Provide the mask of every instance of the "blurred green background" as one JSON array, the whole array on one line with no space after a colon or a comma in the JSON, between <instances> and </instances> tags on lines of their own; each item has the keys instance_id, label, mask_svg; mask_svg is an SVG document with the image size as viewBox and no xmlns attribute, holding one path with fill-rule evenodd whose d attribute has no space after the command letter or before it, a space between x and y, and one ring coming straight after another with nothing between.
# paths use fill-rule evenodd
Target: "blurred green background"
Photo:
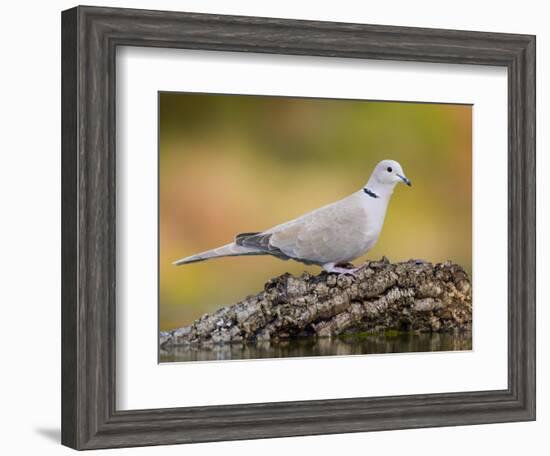
<instances>
[{"instance_id":1,"label":"blurred green background","mask_svg":"<svg viewBox=\"0 0 550 456\"><path fill-rule=\"evenodd\" d=\"M167 330L189 324L201 315L260 291L267 280L282 273L320 272L320 268L266 256L224 258L177 267L170 264L177 259L231 242L236 233L263 230L343 197L361 188L367 181L374 166L382 159L394 159L400 162L413 187L398 185L389 206L383 230L376 246L366 257L354 261L358 265L366 258L377 259L384 255L392 261L420 258L433 262L451 260L460 264L471 274L472 250L472 107L464 105L414 103L181 93L159 93L159 330Z\"/></svg>"}]
</instances>

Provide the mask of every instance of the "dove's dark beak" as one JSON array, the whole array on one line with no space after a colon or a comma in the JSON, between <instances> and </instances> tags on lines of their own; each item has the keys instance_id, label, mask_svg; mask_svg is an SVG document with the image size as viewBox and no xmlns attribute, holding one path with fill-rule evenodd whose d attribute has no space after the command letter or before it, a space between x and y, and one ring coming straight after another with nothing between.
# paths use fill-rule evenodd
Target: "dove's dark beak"
<instances>
[{"instance_id":1,"label":"dove's dark beak","mask_svg":"<svg viewBox=\"0 0 550 456\"><path fill-rule=\"evenodd\" d=\"M396 175L407 185L410 186L412 186L412 182L406 177L399 174Z\"/></svg>"}]
</instances>

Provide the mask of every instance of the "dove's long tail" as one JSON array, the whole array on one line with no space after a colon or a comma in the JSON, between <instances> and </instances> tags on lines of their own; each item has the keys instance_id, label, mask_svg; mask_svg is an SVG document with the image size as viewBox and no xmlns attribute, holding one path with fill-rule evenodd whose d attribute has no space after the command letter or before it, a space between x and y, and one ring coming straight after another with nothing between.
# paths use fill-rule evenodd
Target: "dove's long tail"
<instances>
[{"instance_id":1,"label":"dove's long tail","mask_svg":"<svg viewBox=\"0 0 550 456\"><path fill-rule=\"evenodd\" d=\"M198 254L183 258L178 260L173 263L175 265L180 265L203 261L214 258L232 256L255 255L266 255L268 253L257 248L240 246L233 242L234 243L227 244L218 248L199 253Z\"/></svg>"}]
</instances>

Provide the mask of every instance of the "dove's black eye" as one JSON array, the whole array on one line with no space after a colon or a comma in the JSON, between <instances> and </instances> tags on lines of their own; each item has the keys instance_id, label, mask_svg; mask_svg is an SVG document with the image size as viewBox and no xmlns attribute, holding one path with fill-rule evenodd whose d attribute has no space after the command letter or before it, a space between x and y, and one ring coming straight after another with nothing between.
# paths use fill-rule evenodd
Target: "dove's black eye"
<instances>
[{"instance_id":1,"label":"dove's black eye","mask_svg":"<svg viewBox=\"0 0 550 456\"><path fill-rule=\"evenodd\" d=\"M388 167L387 170L387 172L391 173L392 172L392 168L390 167Z\"/></svg>"}]
</instances>

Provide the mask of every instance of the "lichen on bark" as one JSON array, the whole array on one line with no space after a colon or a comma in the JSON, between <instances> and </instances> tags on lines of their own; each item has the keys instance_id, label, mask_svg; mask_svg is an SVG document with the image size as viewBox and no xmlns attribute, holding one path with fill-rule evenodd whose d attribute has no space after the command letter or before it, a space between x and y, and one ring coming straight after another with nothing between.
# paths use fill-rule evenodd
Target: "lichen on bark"
<instances>
[{"instance_id":1,"label":"lichen on bark","mask_svg":"<svg viewBox=\"0 0 550 456\"><path fill-rule=\"evenodd\" d=\"M236 304L224 307L211 314L206 314L190 325L160 334L160 347L179 346L211 346L215 344L254 341L280 340L303 336L330 337L361 332L378 332L392 329L419 332L454 332L471 330L472 320L472 300L470 279L462 267L450 262L436 264L415 260L393 264L383 257L381 261L369 261L355 276L322 272L318 275L312 275L306 272L297 277L287 273L267 281L262 292L248 297Z\"/></svg>"}]
</instances>

